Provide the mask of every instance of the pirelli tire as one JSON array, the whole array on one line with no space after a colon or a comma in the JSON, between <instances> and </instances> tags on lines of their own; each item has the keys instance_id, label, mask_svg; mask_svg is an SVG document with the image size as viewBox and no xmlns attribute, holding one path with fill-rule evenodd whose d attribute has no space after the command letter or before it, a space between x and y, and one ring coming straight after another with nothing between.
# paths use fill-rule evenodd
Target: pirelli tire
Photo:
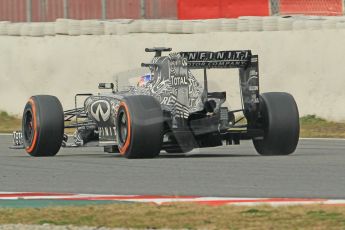
<instances>
[{"instance_id":1,"label":"pirelli tire","mask_svg":"<svg viewBox=\"0 0 345 230\"><path fill-rule=\"evenodd\" d=\"M159 155L162 147L163 133L163 113L160 104L153 96L139 95L125 97L118 108L116 123L117 131L117 137L118 147L121 155L125 156L127 158L153 158Z\"/></svg>"},{"instance_id":2,"label":"pirelli tire","mask_svg":"<svg viewBox=\"0 0 345 230\"><path fill-rule=\"evenodd\" d=\"M56 97L47 95L40 95L31 97L25 106L23 114L22 125L23 141L26 152L32 156L37 157L55 156L61 148L64 134L64 114L62 106L60 102Z\"/></svg>"},{"instance_id":3,"label":"pirelli tire","mask_svg":"<svg viewBox=\"0 0 345 230\"><path fill-rule=\"evenodd\" d=\"M260 96L260 111L261 115L260 122L260 127L264 129L264 135L263 139L253 139L253 141L255 148L260 155L288 155L294 152L298 144L300 128L299 121L299 114L297 105L292 95L281 92L272 92L270 93L265 93Z\"/></svg>"}]
</instances>

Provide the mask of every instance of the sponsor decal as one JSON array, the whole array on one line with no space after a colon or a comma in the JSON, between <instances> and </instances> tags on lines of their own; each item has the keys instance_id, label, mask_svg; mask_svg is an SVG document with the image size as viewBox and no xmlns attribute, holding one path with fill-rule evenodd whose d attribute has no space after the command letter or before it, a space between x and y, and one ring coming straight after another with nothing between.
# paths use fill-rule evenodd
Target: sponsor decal
<instances>
[{"instance_id":1,"label":"sponsor decal","mask_svg":"<svg viewBox=\"0 0 345 230\"><path fill-rule=\"evenodd\" d=\"M114 138L116 135L116 127L114 126L110 127L112 126L107 126L103 127L98 127L99 135L101 139L102 137L102 139L107 137L111 137L111 139L115 139Z\"/></svg>"},{"instance_id":2,"label":"sponsor decal","mask_svg":"<svg viewBox=\"0 0 345 230\"><path fill-rule=\"evenodd\" d=\"M194 68L223 68L240 67L244 67L249 63L246 61L223 61L219 62L209 61L201 61L199 62L189 62L188 65L189 67Z\"/></svg>"},{"instance_id":3,"label":"sponsor decal","mask_svg":"<svg viewBox=\"0 0 345 230\"><path fill-rule=\"evenodd\" d=\"M101 121L106 122L109 120L111 112L109 102L106 100L98 100L94 102L93 102L90 109L92 111L90 111L92 116L96 121L101 122Z\"/></svg>"},{"instance_id":4,"label":"sponsor decal","mask_svg":"<svg viewBox=\"0 0 345 230\"><path fill-rule=\"evenodd\" d=\"M189 61L221 61L230 60L234 61L247 60L251 56L251 52L249 51L220 51L218 52L182 52L181 55Z\"/></svg>"},{"instance_id":5,"label":"sponsor decal","mask_svg":"<svg viewBox=\"0 0 345 230\"><path fill-rule=\"evenodd\" d=\"M161 104L170 106L174 105L172 104L175 103L176 99L175 97L169 96L164 96L162 100L161 99Z\"/></svg>"},{"instance_id":6,"label":"sponsor decal","mask_svg":"<svg viewBox=\"0 0 345 230\"><path fill-rule=\"evenodd\" d=\"M250 60L251 56L251 51L220 51L218 52L181 52L182 57L186 59L189 67L208 68L218 68L245 67Z\"/></svg>"},{"instance_id":7,"label":"sponsor decal","mask_svg":"<svg viewBox=\"0 0 345 230\"><path fill-rule=\"evenodd\" d=\"M175 76L173 77L172 78L172 85L175 86L188 85L187 77L185 76L179 77L181 76Z\"/></svg>"}]
</instances>

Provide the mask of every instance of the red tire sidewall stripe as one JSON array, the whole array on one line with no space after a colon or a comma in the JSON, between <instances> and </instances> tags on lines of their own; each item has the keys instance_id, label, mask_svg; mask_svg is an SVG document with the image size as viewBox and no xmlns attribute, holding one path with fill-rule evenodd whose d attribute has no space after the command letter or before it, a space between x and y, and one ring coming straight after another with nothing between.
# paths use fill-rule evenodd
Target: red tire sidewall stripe
<instances>
[{"instance_id":1,"label":"red tire sidewall stripe","mask_svg":"<svg viewBox=\"0 0 345 230\"><path fill-rule=\"evenodd\" d=\"M31 104L32 113L33 119L33 124L34 134L33 139L30 146L26 147L26 150L28 153L32 153L35 148L37 144L38 135L37 122L37 116L36 118L37 113L36 109L36 105L33 99L34 98L30 98L28 103Z\"/></svg>"},{"instance_id":2,"label":"red tire sidewall stripe","mask_svg":"<svg viewBox=\"0 0 345 230\"><path fill-rule=\"evenodd\" d=\"M125 155L127 152L129 148L131 140L131 120L128 107L125 102L122 102L121 101L119 109L124 108L126 116L127 116L127 129L128 131L126 140L123 146L119 146L119 151L121 155Z\"/></svg>"}]
</instances>

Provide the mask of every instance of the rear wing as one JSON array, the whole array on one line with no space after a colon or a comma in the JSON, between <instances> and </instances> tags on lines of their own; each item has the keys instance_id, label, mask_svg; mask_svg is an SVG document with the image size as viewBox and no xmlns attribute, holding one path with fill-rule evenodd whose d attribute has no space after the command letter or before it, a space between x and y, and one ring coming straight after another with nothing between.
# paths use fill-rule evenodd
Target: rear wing
<instances>
[{"instance_id":1,"label":"rear wing","mask_svg":"<svg viewBox=\"0 0 345 230\"><path fill-rule=\"evenodd\" d=\"M230 51L208 52L179 52L180 55L187 60L187 65L189 69L204 69L204 87L207 93L208 91L207 69L214 69L235 68L239 69L240 84L242 96L243 109L244 115L252 121L257 121L259 114L259 72L258 55L252 55L251 50L240 50L238 51Z\"/></svg>"},{"instance_id":2,"label":"rear wing","mask_svg":"<svg viewBox=\"0 0 345 230\"><path fill-rule=\"evenodd\" d=\"M200 69L223 68L246 68L250 64L252 55L250 50L242 50L240 51L230 51L208 52L181 52L179 53L183 58L187 59L189 69Z\"/></svg>"}]
</instances>

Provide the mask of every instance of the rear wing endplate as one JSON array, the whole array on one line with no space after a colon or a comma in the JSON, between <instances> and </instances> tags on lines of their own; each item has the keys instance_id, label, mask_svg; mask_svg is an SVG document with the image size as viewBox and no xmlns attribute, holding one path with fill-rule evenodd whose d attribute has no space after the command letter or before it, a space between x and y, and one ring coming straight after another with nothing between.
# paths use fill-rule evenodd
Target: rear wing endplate
<instances>
[{"instance_id":1,"label":"rear wing endplate","mask_svg":"<svg viewBox=\"0 0 345 230\"><path fill-rule=\"evenodd\" d=\"M242 50L240 51L230 51L208 52L180 52L179 54L183 57L187 59L189 69L200 69L223 68L246 68L250 64L252 55L250 50Z\"/></svg>"}]
</instances>

